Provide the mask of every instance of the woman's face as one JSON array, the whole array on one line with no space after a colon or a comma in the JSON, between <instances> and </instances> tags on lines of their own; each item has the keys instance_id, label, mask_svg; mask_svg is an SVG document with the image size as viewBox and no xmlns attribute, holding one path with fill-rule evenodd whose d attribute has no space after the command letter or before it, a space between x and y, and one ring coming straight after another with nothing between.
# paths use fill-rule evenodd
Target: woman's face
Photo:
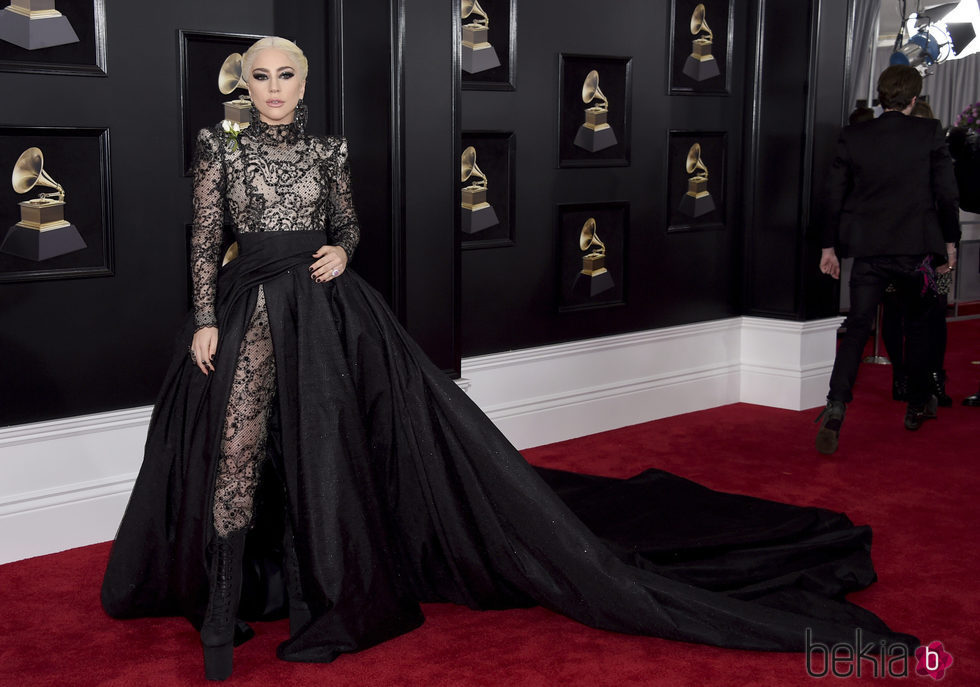
<instances>
[{"instance_id":1,"label":"woman's face","mask_svg":"<svg viewBox=\"0 0 980 687\"><path fill-rule=\"evenodd\" d=\"M305 90L305 80L301 80L298 71L287 54L279 49L268 48L258 53L247 77L248 90L263 122L273 125L291 123L299 100L303 97Z\"/></svg>"}]
</instances>

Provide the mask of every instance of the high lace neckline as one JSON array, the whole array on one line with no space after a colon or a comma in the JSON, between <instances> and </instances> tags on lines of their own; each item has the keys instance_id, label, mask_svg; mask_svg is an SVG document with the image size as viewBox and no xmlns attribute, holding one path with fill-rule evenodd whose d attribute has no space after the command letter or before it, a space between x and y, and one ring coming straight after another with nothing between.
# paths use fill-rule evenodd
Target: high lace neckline
<instances>
[{"instance_id":1,"label":"high lace neckline","mask_svg":"<svg viewBox=\"0 0 980 687\"><path fill-rule=\"evenodd\" d=\"M263 121L256 107L252 105L250 109L251 121L250 125L246 130L250 136L258 140L263 140L274 143L294 143L304 134L308 117L308 107L301 99L296 108L293 121L287 124L272 125Z\"/></svg>"}]
</instances>

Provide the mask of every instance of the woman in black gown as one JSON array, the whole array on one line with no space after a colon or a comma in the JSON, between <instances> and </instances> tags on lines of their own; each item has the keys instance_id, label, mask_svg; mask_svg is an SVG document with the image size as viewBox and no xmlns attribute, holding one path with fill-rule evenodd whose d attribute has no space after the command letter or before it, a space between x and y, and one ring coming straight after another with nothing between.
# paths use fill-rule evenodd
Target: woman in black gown
<instances>
[{"instance_id":1,"label":"woman in black gown","mask_svg":"<svg viewBox=\"0 0 980 687\"><path fill-rule=\"evenodd\" d=\"M481 609L542 605L597 628L754 650L803 650L807 629L812 642L852 642L859 627L865 641L914 649L916 638L892 632L876 616L844 600L845 594L874 582L868 527L856 527L842 514L716 492L655 469L626 481L532 468L456 385L431 363L404 331L379 296L346 266L360 235L351 199L346 140L304 134L306 61L298 47L280 38L259 40L245 55L244 71L254 103L252 124L237 136L218 127L200 132L195 165L193 247L194 315L183 331L151 420L142 467L110 555L102 589L102 605L112 617L183 615L200 628L207 677L222 680L232 673L232 646L251 636L241 619L290 616L290 637L277 649L280 659L325 662L411 630L423 622L420 602L450 601ZM235 226L239 255L220 267L222 224L226 210Z\"/></svg>"}]
</instances>

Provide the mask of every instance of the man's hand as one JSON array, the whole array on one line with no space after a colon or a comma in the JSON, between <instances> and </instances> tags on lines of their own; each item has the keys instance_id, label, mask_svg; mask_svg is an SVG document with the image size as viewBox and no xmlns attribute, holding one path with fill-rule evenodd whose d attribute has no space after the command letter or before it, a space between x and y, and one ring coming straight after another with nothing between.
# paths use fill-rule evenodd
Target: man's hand
<instances>
[{"instance_id":1,"label":"man's hand","mask_svg":"<svg viewBox=\"0 0 980 687\"><path fill-rule=\"evenodd\" d=\"M830 276L835 279L839 279L840 273L840 264L835 252L835 248L822 248L820 267L821 272Z\"/></svg>"}]
</instances>

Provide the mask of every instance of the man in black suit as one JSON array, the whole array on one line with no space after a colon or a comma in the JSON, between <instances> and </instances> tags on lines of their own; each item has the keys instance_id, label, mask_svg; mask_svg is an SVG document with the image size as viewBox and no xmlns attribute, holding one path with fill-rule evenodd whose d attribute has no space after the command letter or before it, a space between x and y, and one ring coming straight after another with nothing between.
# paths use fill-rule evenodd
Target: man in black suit
<instances>
[{"instance_id":1,"label":"man in black suit","mask_svg":"<svg viewBox=\"0 0 980 687\"><path fill-rule=\"evenodd\" d=\"M921 89L922 77L912 66L889 66L878 79L878 99L885 111L879 118L843 128L825 190L821 271L838 280L840 271L838 256L855 258L850 280L850 308L831 377L827 405L821 416L815 447L826 455L835 452L846 408L865 346L886 287L895 282L905 310L909 376L909 402L904 424L910 430L918 429L925 418L936 417L935 399L929 395L926 366L927 344L926 331L933 276L956 268L956 244L960 236L957 186L940 122L908 116Z\"/></svg>"}]
</instances>

